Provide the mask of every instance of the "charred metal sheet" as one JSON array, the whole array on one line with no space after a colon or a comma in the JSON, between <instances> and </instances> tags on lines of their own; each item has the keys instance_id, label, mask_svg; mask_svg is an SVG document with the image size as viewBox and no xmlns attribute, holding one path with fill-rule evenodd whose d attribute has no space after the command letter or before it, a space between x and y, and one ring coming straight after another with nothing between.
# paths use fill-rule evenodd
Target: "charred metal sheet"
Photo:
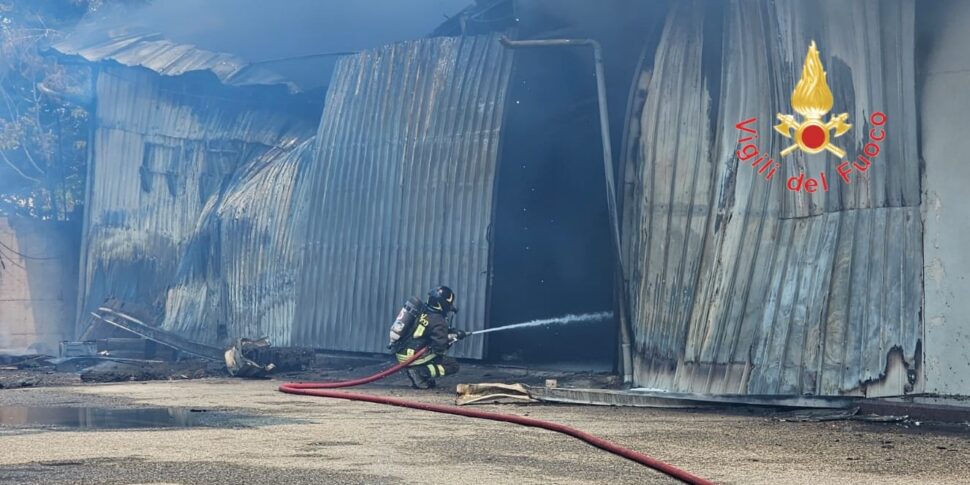
<instances>
[{"instance_id":1,"label":"charred metal sheet","mask_svg":"<svg viewBox=\"0 0 970 485\"><path fill-rule=\"evenodd\" d=\"M170 305L169 288L174 285L180 268L188 267L200 272L210 262L206 259L179 264L186 242L196 231L207 206L222 193L227 182L245 180L248 172L236 173L242 167L272 150L290 150L312 133L312 121L294 115L280 97L256 96L251 91L181 78L164 78L148 71L105 65L97 80L96 120L82 252L81 318L111 297L153 308L152 316L164 314ZM215 343L216 326L194 318L181 324L195 327L194 333L185 329L185 336L205 342ZM194 295L198 306L215 301L212 295L201 293ZM167 321L165 328L174 330L177 326ZM202 332L211 338L197 338ZM238 335L257 335L262 333L252 332ZM217 269L221 260L211 265Z\"/></svg>"},{"instance_id":2,"label":"charred metal sheet","mask_svg":"<svg viewBox=\"0 0 970 485\"><path fill-rule=\"evenodd\" d=\"M241 167L228 185L202 209L197 225L185 241L181 261L167 295L163 327L198 341L223 346L234 337L249 335L267 336L275 345L306 345L292 335L297 277L301 268L302 241L296 237L305 221L293 219L293 195L312 154L313 138L298 145L273 148Z\"/></svg>"},{"instance_id":3,"label":"charred metal sheet","mask_svg":"<svg viewBox=\"0 0 970 485\"><path fill-rule=\"evenodd\" d=\"M722 13L699 1L678 2L671 11L652 69L648 92L634 136L640 147L627 162L624 232L624 252L635 337L635 382L646 387L697 393L785 395L902 394L913 389L921 333L922 228L916 130L914 72L914 4L909 0L852 2L740 1L725 2ZM835 172L836 157L789 155L772 181L739 159L738 123L756 117L748 126L758 132L757 148L776 159L790 141L774 133L775 114L792 112L789 97L801 74L806 49L812 39L818 43L836 103L834 112L846 111L856 127L837 141L851 154L860 153L868 138L870 114L877 109L888 114L887 138L869 170L846 185ZM787 177L829 171L831 190L810 193L786 190ZM874 37L855 27L864 24L895 26ZM812 18L826 18L825 24L807 24ZM896 351L903 356L898 361L888 358Z\"/></svg>"},{"instance_id":4,"label":"charred metal sheet","mask_svg":"<svg viewBox=\"0 0 970 485\"><path fill-rule=\"evenodd\" d=\"M97 311L90 314L103 322L142 337L176 349L182 352L211 360L221 361L224 353L218 348L190 341L180 336L160 329L123 312L107 307L100 307Z\"/></svg>"},{"instance_id":5,"label":"charred metal sheet","mask_svg":"<svg viewBox=\"0 0 970 485\"><path fill-rule=\"evenodd\" d=\"M209 72L224 84L237 86L256 85L285 85L291 93L297 91L297 87L278 74L264 68L252 66L246 60L230 54L207 51L188 44L182 44L166 39L158 32L136 27L112 28L93 22L86 22L65 38L51 47L63 55L76 55L93 62L110 61L129 67L142 67L166 76L177 76L193 72Z\"/></svg>"},{"instance_id":6,"label":"charred metal sheet","mask_svg":"<svg viewBox=\"0 0 970 485\"><path fill-rule=\"evenodd\" d=\"M498 148L512 55L494 36L425 39L394 44L341 59L334 75L317 137L315 156L299 206L307 216L306 259L300 277L298 301L292 336L299 344L346 351L383 352L388 324L407 296L420 295L436 284L448 284L457 292L461 313L456 324L467 330L484 329L488 278L489 239ZM458 343L455 354L462 357L480 357L484 351L481 338Z\"/></svg>"},{"instance_id":7,"label":"charred metal sheet","mask_svg":"<svg viewBox=\"0 0 970 485\"><path fill-rule=\"evenodd\" d=\"M58 356L62 358L77 357L87 357L96 356L98 353L98 343L95 341L79 341L75 342L69 341L62 341L60 343Z\"/></svg>"}]
</instances>

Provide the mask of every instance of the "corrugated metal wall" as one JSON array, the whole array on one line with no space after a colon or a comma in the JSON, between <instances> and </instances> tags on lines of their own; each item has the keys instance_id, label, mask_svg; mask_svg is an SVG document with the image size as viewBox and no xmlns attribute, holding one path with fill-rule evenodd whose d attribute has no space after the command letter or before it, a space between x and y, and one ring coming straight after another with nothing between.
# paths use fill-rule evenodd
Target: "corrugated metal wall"
<instances>
[{"instance_id":1,"label":"corrugated metal wall","mask_svg":"<svg viewBox=\"0 0 970 485\"><path fill-rule=\"evenodd\" d=\"M639 151L628 164L624 224L624 248L635 338L635 380L639 385L686 392L780 394L904 393L913 382L921 331L922 259L919 158L917 154L914 73L914 8L912 0L841 2L758 1L736 0L728 2L677 1L668 17L638 125ZM847 186L838 178L836 156L794 154L782 160L778 152L790 142L773 131L776 113L794 113L789 102L811 40L817 41L835 99L834 113L847 111L855 128L837 140L853 160L868 140L868 115L877 110L888 114L887 138L870 170ZM756 116L757 147L783 164L770 183L737 156L739 132L735 124ZM786 178L803 172L814 177L826 170L832 191L809 194L785 190Z\"/></svg>"},{"instance_id":2,"label":"corrugated metal wall","mask_svg":"<svg viewBox=\"0 0 970 485\"><path fill-rule=\"evenodd\" d=\"M173 287L168 291L164 327L196 341L221 345L226 337L268 337L274 345L304 345L293 339L291 333L295 304L297 274L300 269L301 244L292 238L304 221L292 219L293 197L302 172L312 159L313 138L303 143L274 148L244 166L219 196L211 199L204 209L197 228L186 243Z\"/></svg>"},{"instance_id":3,"label":"corrugated metal wall","mask_svg":"<svg viewBox=\"0 0 970 485\"><path fill-rule=\"evenodd\" d=\"M215 81L163 78L147 70L118 67L105 64L97 81L97 120L85 232L87 236L83 243L82 310L95 308L109 296L164 309L167 289L173 283L183 243L194 231L207 200L218 193L222 184L240 165L275 146L285 146L309 134L309 125L269 103L255 104L252 92L233 95ZM80 324L84 327L86 311L82 311Z\"/></svg>"},{"instance_id":4,"label":"corrugated metal wall","mask_svg":"<svg viewBox=\"0 0 970 485\"><path fill-rule=\"evenodd\" d=\"M456 322L464 329L481 329L485 324L489 260L488 230L491 219L500 132L512 57L495 36L421 39L387 46L342 59L332 81L317 138L316 156L299 206L309 217L305 259L293 331L294 339L317 347L353 351L384 352L387 329L397 309L410 294L422 296L432 285L448 284L457 292L461 311ZM483 351L481 338L455 347L457 356L480 357Z\"/></svg>"}]
</instances>

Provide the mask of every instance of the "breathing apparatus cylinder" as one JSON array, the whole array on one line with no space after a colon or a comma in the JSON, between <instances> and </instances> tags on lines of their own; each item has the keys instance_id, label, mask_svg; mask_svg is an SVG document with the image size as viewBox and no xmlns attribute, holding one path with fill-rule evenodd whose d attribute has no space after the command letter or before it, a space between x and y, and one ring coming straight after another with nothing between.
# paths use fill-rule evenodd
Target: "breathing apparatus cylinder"
<instances>
[{"instance_id":1,"label":"breathing apparatus cylinder","mask_svg":"<svg viewBox=\"0 0 970 485\"><path fill-rule=\"evenodd\" d=\"M413 333L414 324L423 310L424 303L416 297L411 297L403 305L390 329L388 349L394 349L408 339L406 337Z\"/></svg>"}]
</instances>

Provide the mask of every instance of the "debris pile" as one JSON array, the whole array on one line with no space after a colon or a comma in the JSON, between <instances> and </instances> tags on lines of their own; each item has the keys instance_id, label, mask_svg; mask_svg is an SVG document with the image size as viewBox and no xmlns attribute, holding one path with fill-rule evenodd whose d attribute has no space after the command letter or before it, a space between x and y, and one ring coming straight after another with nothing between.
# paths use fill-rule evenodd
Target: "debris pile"
<instances>
[{"instance_id":1,"label":"debris pile","mask_svg":"<svg viewBox=\"0 0 970 485\"><path fill-rule=\"evenodd\" d=\"M224 354L226 367L230 375L237 377L262 378L275 371L305 370L314 363L314 354L313 349L272 347L268 339L264 337L256 340L243 338L237 339L234 345L227 349Z\"/></svg>"},{"instance_id":2,"label":"debris pile","mask_svg":"<svg viewBox=\"0 0 970 485\"><path fill-rule=\"evenodd\" d=\"M60 343L58 358L46 355L0 356L1 370L16 371L30 369L33 373L10 373L0 377L0 388L26 387L37 385L42 379L37 378L36 371L42 371L47 375L58 373L76 373L82 382L109 382L199 378L231 376L249 378L262 378L274 372L306 370L313 365L315 357L314 349L295 347L273 347L266 337L257 339L237 338L225 349L189 340L179 335L160 328L158 312L150 308L110 299L90 315L89 325L78 341L65 341Z\"/></svg>"},{"instance_id":3,"label":"debris pile","mask_svg":"<svg viewBox=\"0 0 970 485\"><path fill-rule=\"evenodd\" d=\"M109 361L99 362L80 371L80 381L85 382L113 382L136 381L194 379L209 377L221 377L226 375L225 369L221 364L201 359L193 359L176 362L154 361L131 361L127 362Z\"/></svg>"}]
</instances>

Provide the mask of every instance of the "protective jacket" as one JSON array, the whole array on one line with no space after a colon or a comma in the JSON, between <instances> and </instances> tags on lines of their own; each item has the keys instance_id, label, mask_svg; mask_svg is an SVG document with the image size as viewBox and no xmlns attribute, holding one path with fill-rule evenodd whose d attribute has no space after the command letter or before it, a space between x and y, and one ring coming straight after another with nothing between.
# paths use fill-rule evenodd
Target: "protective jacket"
<instances>
[{"instance_id":1,"label":"protective jacket","mask_svg":"<svg viewBox=\"0 0 970 485\"><path fill-rule=\"evenodd\" d=\"M405 342L404 349L416 350L425 346L429 347L430 353L437 354L443 354L449 349L449 338L448 340L449 329L448 324L444 316L440 313L426 310L419 315L417 321L414 325L414 329L409 339Z\"/></svg>"},{"instance_id":2,"label":"protective jacket","mask_svg":"<svg viewBox=\"0 0 970 485\"><path fill-rule=\"evenodd\" d=\"M407 373L414 387L424 389L435 387L435 378L456 374L459 369L459 363L454 359L445 355L450 346L449 334L450 330L445 316L439 312L425 310L418 317L411 335L402 348L396 355L398 361L402 362L413 356L416 351L425 346L429 347L429 352L409 365Z\"/></svg>"}]
</instances>

